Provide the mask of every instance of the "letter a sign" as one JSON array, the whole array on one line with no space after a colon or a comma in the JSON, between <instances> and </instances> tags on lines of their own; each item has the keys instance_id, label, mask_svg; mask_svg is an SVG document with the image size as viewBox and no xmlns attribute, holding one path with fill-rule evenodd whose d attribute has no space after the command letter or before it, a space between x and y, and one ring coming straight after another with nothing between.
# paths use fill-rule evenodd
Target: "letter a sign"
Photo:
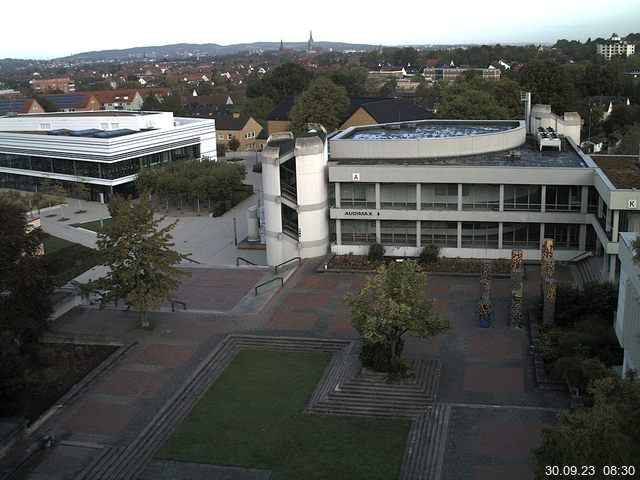
<instances>
[{"instance_id":1,"label":"letter a sign","mask_svg":"<svg viewBox=\"0 0 640 480\"><path fill-rule=\"evenodd\" d=\"M352 173L352 181L360 181L360 174L358 173Z\"/></svg>"}]
</instances>

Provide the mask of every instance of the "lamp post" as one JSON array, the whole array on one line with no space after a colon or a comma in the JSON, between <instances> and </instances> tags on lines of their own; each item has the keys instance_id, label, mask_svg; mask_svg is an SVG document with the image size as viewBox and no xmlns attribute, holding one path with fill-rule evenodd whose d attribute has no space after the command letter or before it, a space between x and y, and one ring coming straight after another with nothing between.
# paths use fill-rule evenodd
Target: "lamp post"
<instances>
[{"instance_id":1,"label":"lamp post","mask_svg":"<svg viewBox=\"0 0 640 480\"><path fill-rule=\"evenodd\" d=\"M233 219L233 223L234 239L234 245L236 246L238 245L237 236L236 222L236 218L234 215Z\"/></svg>"}]
</instances>

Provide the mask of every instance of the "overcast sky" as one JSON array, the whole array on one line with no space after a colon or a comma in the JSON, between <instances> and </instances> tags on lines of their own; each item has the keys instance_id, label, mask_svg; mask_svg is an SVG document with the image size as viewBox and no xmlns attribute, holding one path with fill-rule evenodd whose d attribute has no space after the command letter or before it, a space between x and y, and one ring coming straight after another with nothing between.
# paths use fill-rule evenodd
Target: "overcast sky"
<instances>
[{"instance_id":1,"label":"overcast sky","mask_svg":"<svg viewBox=\"0 0 640 480\"><path fill-rule=\"evenodd\" d=\"M495 0L347 1L326 0L318 2L288 0L271 2L248 0L236 3L200 0L188 2L156 2L112 0L91 2L59 3L41 0L33 0L24 3L13 0L3 4L0 31L0 57L49 59L88 51L183 43L215 43L223 45L261 41L307 41L310 29L316 41L339 41L389 46L414 44L418 45L464 43L549 43L561 38L585 41L589 37L609 37L614 31L622 36L640 31L640 0L619 0L612 2L589 0L541 0L537 1Z\"/></svg>"}]
</instances>

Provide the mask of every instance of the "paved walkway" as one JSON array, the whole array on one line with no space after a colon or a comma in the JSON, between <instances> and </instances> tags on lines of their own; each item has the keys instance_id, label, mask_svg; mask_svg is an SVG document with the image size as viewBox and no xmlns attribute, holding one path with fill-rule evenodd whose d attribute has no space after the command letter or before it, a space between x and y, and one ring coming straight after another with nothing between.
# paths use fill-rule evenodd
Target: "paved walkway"
<instances>
[{"instance_id":1,"label":"paved walkway","mask_svg":"<svg viewBox=\"0 0 640 480\"><path fill-rule=\"evenodd\" d=\"M349 312L342 302L343 294L361 289L365 278L362 274L315 274L318 260L306 262L271 300L256 307L253 313L237 313L237 306L246 300L238 289L239 282L251 291L251 280L234 269L216 269L206 282L212 281L208 307L219 313L175 312L157 312L150 314L156 330L147 333L134 330L138 315L132 312L78 307L53 324L53 332L65 336L88 336L139 342L116 365L93 384L73 403L46 422L36 436L49 432L59 440L51 450L35 456L21 471L19 478L48 479L72 479L100 454L103 446L125 447L132 442L222 339L230 333L241 333L345 339L358 338L350 325ZM454 327L442 337L427 340L407 339L405 352L415 358L440 360L443 365L437 402L449 408L446 425L446 445L440 479L532 479L533 461L530 451L539 441L541 429L554 423L558 410L569 406L563 394L539 390L535 387L526 331L511 331L507 319L508 279L494 280L492 286L493 324L491 329L478 329L475 307L480 292L478 278L440 276L431 278L426 292L436 298L436 308L454 321ZM538 269L528 268L525 283L528 302L537 289ZM144 479L159 466L154 461ZM559 275L568 275L561 269Z\"/></svg>"}]
</instances>

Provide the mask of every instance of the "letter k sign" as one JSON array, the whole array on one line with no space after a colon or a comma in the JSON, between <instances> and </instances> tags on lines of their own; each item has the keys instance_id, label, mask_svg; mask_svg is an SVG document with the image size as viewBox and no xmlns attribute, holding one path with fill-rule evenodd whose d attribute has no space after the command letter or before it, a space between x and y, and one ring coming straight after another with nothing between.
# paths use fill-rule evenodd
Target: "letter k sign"
<instances>
[{"instance_id":1,"label":"letter k sign","mask_svg":"<svg viewBox=\"0 0 640 480\"><path fill-rule=\"evenodd\" d=\"M633 199L634 200L630 199L628 201L628 208L631 209L636 209L637 207L637 200Z\"/></svg>"}]
</instances>

